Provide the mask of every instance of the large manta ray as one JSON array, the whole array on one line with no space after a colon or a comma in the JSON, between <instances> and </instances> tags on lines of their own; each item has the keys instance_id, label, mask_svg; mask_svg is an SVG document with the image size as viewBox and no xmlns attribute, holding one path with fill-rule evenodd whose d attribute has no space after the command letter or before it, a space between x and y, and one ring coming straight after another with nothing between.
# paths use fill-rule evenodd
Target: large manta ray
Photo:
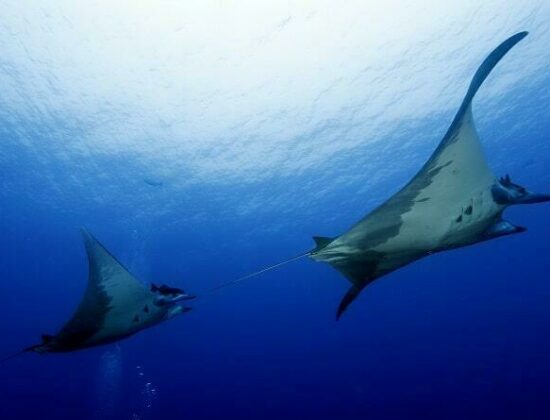
<instances>
[{"instance_id":1,"label":"large manta ray","mask_svg":"<svg viewBox=\"0 0 550 420\"><path fill-rule=\"evenodd\" d=\"M502 218L504 210L511 205L550 201L550 195L537 195L512 182L509 176L497 179L486 162L474 124L471 105L473 98L485 79L500 60L513 46L526 36L528 32L521 32L509 38L496 48L484 61L475 73L464 99L448 130L435 151L421 169L406 186L340 236L333 238L314 237L317 247L308 254L313 260L328 263L340 272L351 282L352 286L342 300L337 312L337 319L366 286L382 276L431 254L525 231L523 227L515 226Z\"/></svg>"},{"instance_id":2,"label":"large manta ray","mask_svg":"<svg viewBox=\"0 0 550 420\"><path fill-rule=\"evenodd\" d=\"M343 234L335 238L314 237L316 248L307 253L222 285L217 289L236 283L300 258L307 256L316 261L328 263L345 276L353 284L338 306L337 319L357 297L364 288L379 278L419 259L435 253L525 231L523 227L515 226L502 218L504 210L511 205L550 201L550 195L537 195L512 182L509 176L498 179L487 165L474 124L471 106L475 94L494 67L513 46L526 36L528 32L521 32L509 38L496 48L484 61L476 72L460 107L449 128L433 154L407 185Z\"/></svg>"},{"instance_id":3,"label":"large manta ray","mask_svg":"<svg viewBox=\"0 0 550 420\"><path fill-rule=\"evenodd\" d=\"M147 287L135 278L91 234L82 230L89 264L88 284L83 297L76 311L70 319L55 336L42 335L42 343L29 347L5 360L26 352L47 353L72 351L113 342L130 336L144 329L155 325L190 310L179 302L194 298L180 289L163 286L151 285Z\"/></svg>"}]
</instances>

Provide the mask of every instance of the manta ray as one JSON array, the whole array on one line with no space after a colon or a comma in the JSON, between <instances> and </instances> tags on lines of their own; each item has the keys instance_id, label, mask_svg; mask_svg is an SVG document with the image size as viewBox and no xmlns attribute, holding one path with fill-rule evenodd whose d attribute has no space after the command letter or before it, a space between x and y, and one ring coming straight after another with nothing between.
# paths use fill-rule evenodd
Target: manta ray
<instances>
[{"instance_id":1,"label":"manta ray","mask_svg":"<svg viewBox=\"0 0 550 420\"><path fill-rule=\"evenodd\" d=\"M536 194L513 182L508 175L497 179L487 164L475 126L472 111L472 101L479 88L495 66L510 49L526 36L528 32L520 32L506 40L490 53L477 70L456 115L439 145L421 169L403 188L341 235L335 238L314 237L317 247L308 254L312 260L329 264L345 276L353 284L338 306L337 319L357 297L364 288L379 278L428 255L481 242L508 235L524 232L526 228L514 225L503 219L503 213L509 205L536 203L550 201L550 195Z\"/></svg>"},{"instance_id":2,"label":"manta ray","mask_svg":"<svg viewBox=\"0 0 550 420\"><path fill-rule=\"evenodd\" d=\"M484 81L496 65L510 49L526 36L528 32L520 32L506 40L491 52L476 71L465 96L449 128L436 149L420 170L403 188L341 235L334 238L314 237L316 247L309 252L231 282L235 283L306 256L317 262L328 263L346 277L353 284L341 301L337 311L337 320L365 288L379 278L422 258L440 252L470 245L508 235L524 232L526 228L514 225L503 219L503 213L509 205L536 203L550 201L550 195L535 194L513 182L508 175L497 179L487 164L474 123L472 112L472 100Z\"/></svg>"},{"instance_id":3,"label":"manta ray","mask_svg":"<svg viewBox=\"0 0 550 420\"><path fill-rule=\"evenodd\" d=\"M114 342L130 336L142 330L153 326L192 309L180 303L194 298L178 288L152 284L148 287L135 278L104 246L87 231L82 230L88 260L89 272L86 290L74 314L56 335L43 335L41 343L27 348L3 360L6 360L26 352L49 353L68 352Z\"/></svg>"}]
</instances>

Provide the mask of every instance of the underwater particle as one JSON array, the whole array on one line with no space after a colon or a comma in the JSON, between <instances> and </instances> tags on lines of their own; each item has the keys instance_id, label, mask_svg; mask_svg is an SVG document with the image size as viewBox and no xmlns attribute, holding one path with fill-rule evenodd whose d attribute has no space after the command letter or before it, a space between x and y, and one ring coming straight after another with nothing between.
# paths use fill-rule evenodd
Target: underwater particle
<instances>
[{"instance_id":1,"label":"underwater particle","mask_svg":"<svg viewBox=\"0 0 550 420\"><path fill-rule=\"evenodd\" d=\"M142 391L143 403L143 407L146 408L151 408L153 404L153 403L157 397L157 391L154 387L151 382L147 382L144 386Z\"/></svg>"},{"instance_id":2,"label":"underwater particle","mask_svg":"<svg viewBox=\"0 0 550 420\"><path fill-rule=\"evenodd\" d=\"M140 385L141 407L139 408L133 413L132 418L138 420L149 418L147 411L153 407L154 403L158 397L158 390L149 379L145 379L145 375L141 367L142 366L137 365L136 369L138 373L138 380Z\"/></svg>"}]
</instances>

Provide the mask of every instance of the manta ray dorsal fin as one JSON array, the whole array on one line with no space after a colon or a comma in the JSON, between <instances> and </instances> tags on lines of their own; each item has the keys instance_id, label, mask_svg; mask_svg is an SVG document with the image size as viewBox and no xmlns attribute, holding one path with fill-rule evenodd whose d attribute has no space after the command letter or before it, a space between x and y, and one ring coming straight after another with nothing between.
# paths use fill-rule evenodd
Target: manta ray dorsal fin
<instances>
[{"instance_id":1,"label":"manta ray dorsal fin","mask_svg":"<svg viewBox=\"0 0 550 420\"><path fill-rule=\"evenodd\" d=\"M151 301L154 295L144 285L131 275L127 269L96 239L87 231L83 229L82 233L85 244L89 267L88 283L83 297L74 315L62 329L56 338L65 338L85 340L97 333L103 328L117 323L114 318L122 316L126 313L129 317L133 310L143 304Z\"/></svg>"},{"instance_id":2,"label":"manta ray dorsal fin","mask_svg":"<svg viewBox=\"0 0 550 420\"><path fill-rule=\"evenodd\" d=\"M324 248L330 244L334 239L335 238L324 237L318 236L314 236L312 239L314 240L316 247L313 251L314 252L318 251Z\"/></svg>"}]
</instances>

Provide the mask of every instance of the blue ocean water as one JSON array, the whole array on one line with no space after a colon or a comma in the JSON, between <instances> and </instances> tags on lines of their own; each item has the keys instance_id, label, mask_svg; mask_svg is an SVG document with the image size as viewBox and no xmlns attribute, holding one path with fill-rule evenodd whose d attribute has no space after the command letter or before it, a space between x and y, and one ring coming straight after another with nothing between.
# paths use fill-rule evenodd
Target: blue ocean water
<instances>
[{"instance_id":1,"label":"blue ocean water","mask_svg":"<svg viewBox=\"0 0 550 420\"><path fill-rule=\"evenodd\" d=\"M4 1L0 21L0 293L2 297L1 352L6 355L38 341L40 334L55 333L76 307L85 286L88 265L78 228L85 226L140 280L177 286L199 295L191 312L116 344L68 354L22 356L1 366L0 409L1 419L153 419L280 418L381 419L548 418L550 364L549 205L522 206L508 210L506 218L529 229L525 233L426 258L379 280L365 290L339 322L335 321L336 306L350 284L330 267L303 259L234 287L201 297L209 288L311 249L313 235L336 236L400 188L428 158L450 123L477 66L492 49L515 32L528 29L531 34L503 59L474 100L474 116L491 167L535 191L550 191L550 150L549 5L545 1L465 3L452 7L434 2L353 2L337 7L330 2L288 3L97 2L89 5L59 0L38 6L32 2Z\"/></svg>"}]
</instances>

